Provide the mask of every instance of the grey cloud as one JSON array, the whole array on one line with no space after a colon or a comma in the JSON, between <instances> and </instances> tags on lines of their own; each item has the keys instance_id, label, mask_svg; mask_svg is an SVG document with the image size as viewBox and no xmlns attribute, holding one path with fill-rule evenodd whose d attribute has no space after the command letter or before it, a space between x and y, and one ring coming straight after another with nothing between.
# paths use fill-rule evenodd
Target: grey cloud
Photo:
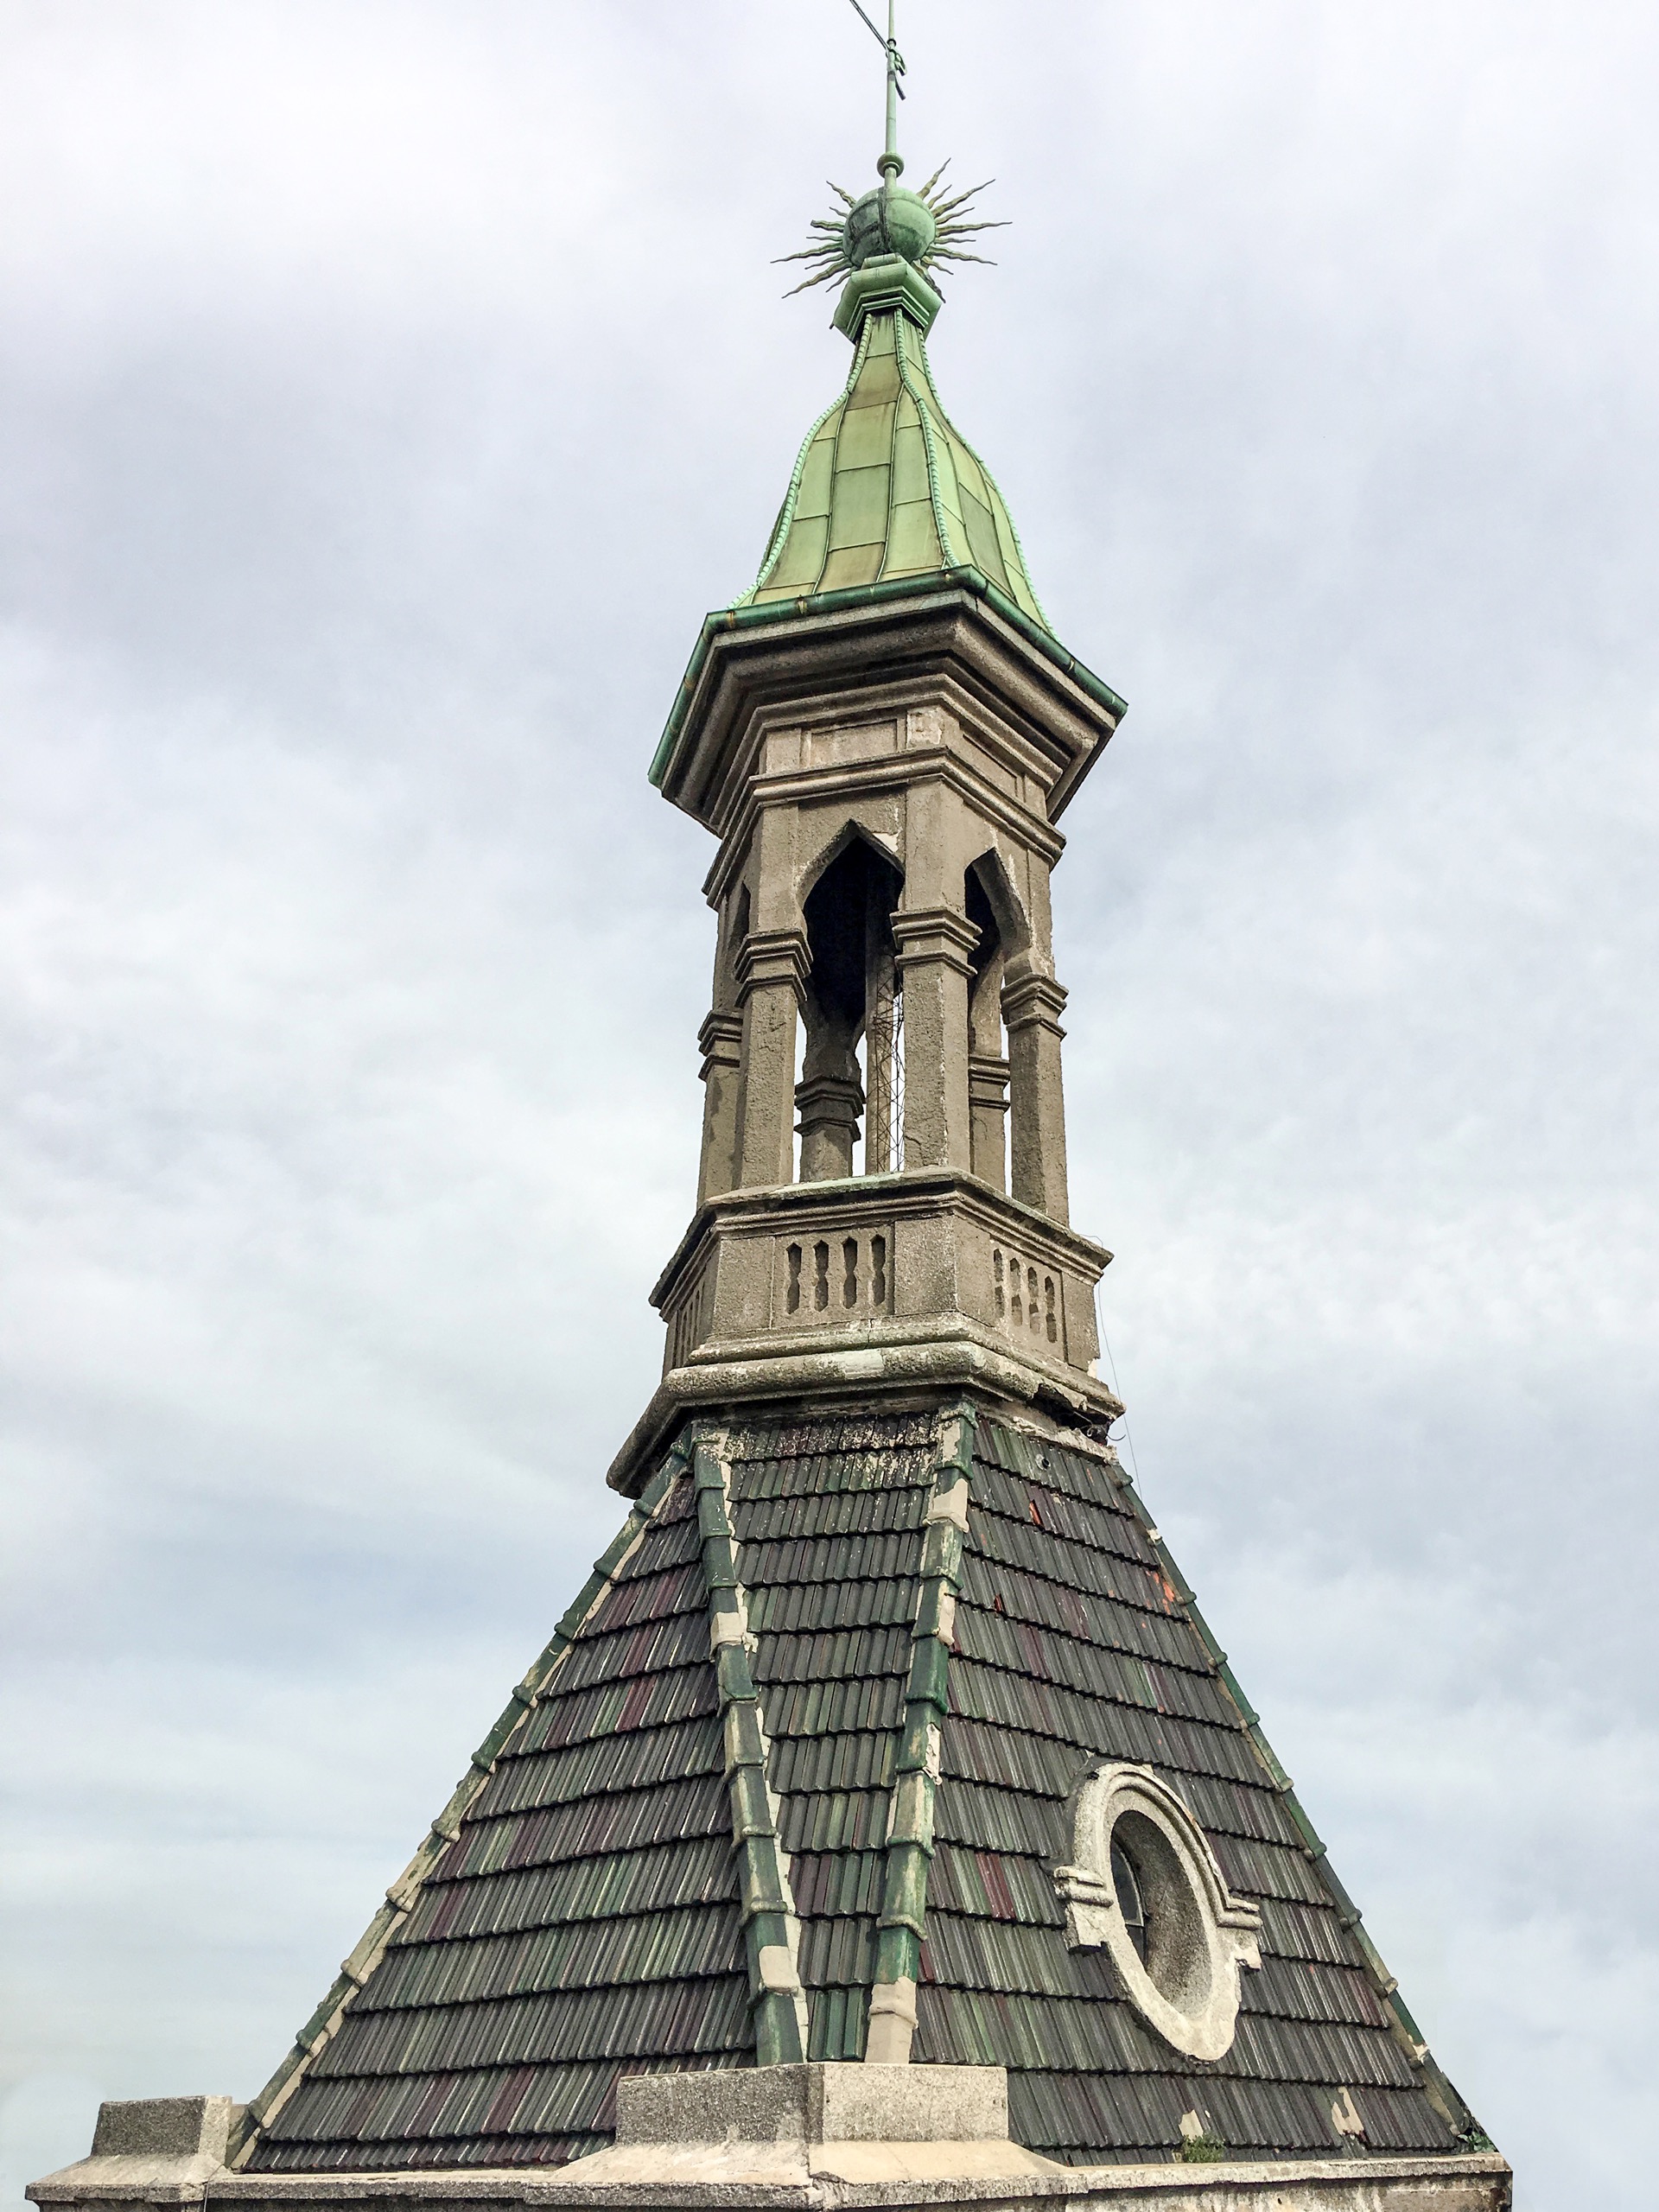
<instances>
[{"instance_id":1,"label":"grey cloud","mask_svg":"<svg viewBox=\"0 0 1659 2212\"><path fill-rule=\"evenodd\" d=\"M16 464L2 491L7 986L9 1681L21 1780L8 1821L7 2186L80 2150L97 2096L257 2087L611 1529L601 1471L647 1395L661 1340L643 1295L690 1210L709 924L697 900L706 841L648 792L643 772L702 614L748 581L803 431L843 373L842 346L774 267L823 193L868 168L880 92L841 8L103 3L6 9L0 390ZM1655 1014L1654 25L1639 9L1058 6L918 5L906 25L916 159L995 176L998 267L959 276L932 350L953 414L996 468L1058 628L1131 702L1131 716L1071 812L1058 894L1077 1219L1118 1251L1102 1297L1146 1491L1442 2059L1520 2170L1522 2206L1636 2205L1656 2021L1642 1853L1652 1805Z\"/></svg>"}]
</instances>

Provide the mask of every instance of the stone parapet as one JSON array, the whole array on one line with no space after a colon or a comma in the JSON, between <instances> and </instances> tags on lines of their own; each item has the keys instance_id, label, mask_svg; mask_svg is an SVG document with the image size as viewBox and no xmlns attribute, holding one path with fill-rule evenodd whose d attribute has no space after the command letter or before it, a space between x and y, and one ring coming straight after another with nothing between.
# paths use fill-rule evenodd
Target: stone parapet
<instances>
[{"instance_id":1,"label":"stone parapet","mask_svg":"<svg viewBox=\"0 0 1659 2212\"><path fill-rule=\"evenodd\" d=\"M523 2206L617 2208L617 2212L688 2212L749 2207L751 2212L905 2212L906 2207L981 2206L1012 2211L1143 2212L1504 2212L1510 2201L1510 2170L1497 2154L1087 2167L1058 2166L1008 2139L1005 2071L1000 2068L811 2063L626 2076L619 2085L615 2145L563 2168L439 2169L250 2175L225 2159L238 2107L227 2098L171 2099L102 2107L92 2157L30 2185L28 2196L54 2212L144 2202L230 2212L257 2207L391 2207L404 2212Z\"/></svg>"},{"instance_id":2,"label":"stone parapet","mask_svg":"<svg viewBox=\"0 0 1659 2212\"><path fill-rule=\"evenodd\" d=\"M618 2088L617 2144L712 2140L899 2141L957 2142L1007 2137L1007 2069L993 2067L930 2066L909 2068L814 2063L794 2065L624 2077Z\"/></svg>"},{"instance_id":3,"label":"stone parapet","mask_svg":"<svg viewBox=\"0 0 1659 2212\"><path fill-rule=\"evenodd\" d=\"M43 2207L85 2204L175 2206L201 2204L211 2184L229 2177L226 2159L245 2107L226 2095L199 2095L152 2100L105 2101L100 2107L89 2158L30 2186L27 2194Z\"/></svg>"},{"instance_id":4,"label":"stone parapet","mask_svg":"<svg viewBox=\"0 0 1659 2212\"><path fill-rule=\"evenodd\" d=\"M943 1168L816 1181L724 1193L702 1206L652 1294L668 1326L664 1387L675 1404L776 1395L803 1384L782 1380L781 1363L807 1360L816 1383L833 1382L836 1360L850 1361L846 1379L931 1379L943 1372L937 1358L917 1364L921 1347L971 1346L981 1355L975 1377L1019 1370L1016 1402L1046 1395L1074 1419L1113 1418L1118 1404L1092 1373L1098 1351L1093 1290L1111 1254L976 1176ZM747 1370L779 1370L760 1389Z\"/></svg>"},{"instance_id":5,"label":"stone parapet","mask_svg":"<svg viewBox=\"0 0 1659 2212\"><path fill-rule=\"evenodd\" d=\"M935 1318L978 1323L993 1344L1062 1373L1069 1388L1088 1375L1099 1353L1092 1293L1112 1255L1103 1247L971 1174L955 1169L919 1169L739 1191L719 1195L700 1208L651 1294L669 1328L664 1373L697 1359L760 1355L780 1337L867 1345L886 1341L894 1326Z\"/></svg>"}]
</instances>

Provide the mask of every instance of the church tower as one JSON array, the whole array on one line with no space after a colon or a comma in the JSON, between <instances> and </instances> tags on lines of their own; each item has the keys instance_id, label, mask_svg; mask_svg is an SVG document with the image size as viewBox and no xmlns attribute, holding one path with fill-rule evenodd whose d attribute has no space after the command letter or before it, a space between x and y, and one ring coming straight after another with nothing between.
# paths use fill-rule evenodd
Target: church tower
<instances>
[{"instance_id":1,"label":"church tower","mask_svg":"<svg viewBox=\"0 0 1659 2212\"><path fill-rule=\"evenodd\" d=\"M652 782L715 841L704 893L717 918L696 1208L652 1295L666 1326L662 1382L608 1471L626 1516L270 2082L245 2107L214 2097L105 2107L92 2157L30 2192L42 2206L101 2205L175 2187L215 2208L296 2202L679 2203L1145 2197L1161 2205L1497 2209L1509 2172L1433 2059L1109 1436L1121 1405L1097 1376L1095 1287L1110 1255L1070 1223L1059 982L1049 893L1070 798L1103 758L1124 705L1050 630L1002 495L944 409L928 358L940 259L965 251L963 199L904 189L891 132L877 187L821 228L814 271L837 282L846 385L805 435L753 585L704 623L651 768Z\"/></svg>"}]
</instances>

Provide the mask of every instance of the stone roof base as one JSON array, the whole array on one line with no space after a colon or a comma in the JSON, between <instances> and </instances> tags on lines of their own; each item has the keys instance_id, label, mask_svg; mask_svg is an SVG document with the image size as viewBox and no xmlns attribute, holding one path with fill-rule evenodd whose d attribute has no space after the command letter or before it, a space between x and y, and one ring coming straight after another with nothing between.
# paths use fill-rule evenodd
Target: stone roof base
<instances>
[{"instance_id":1,"label":"stone roof base","mask_svg":"<svg viewBox=\"0 0 1659 2212\"><path fill-rule=\"evenodd\" d=\"M1006 2072L1001 2068L817 2063L628 2078L620 2085L615 2144L562 2168L465 2169L258 2175L237 2173L223 2162L240 2108L220 2096L104 2104L91 2157L29 2187L27 2194L44 2212L139 2204L227 2212L282 2205L315 2212L382 2204L406 2212L531 2205L629 2212L702 2212L701 2208L812 2212L947 2205L1111 2212L1508 2212L1510 2171L1497 2154L1081 2167L1057 2165L1012 2141L1007 2135Z\"/></svg>"}]
</instances>

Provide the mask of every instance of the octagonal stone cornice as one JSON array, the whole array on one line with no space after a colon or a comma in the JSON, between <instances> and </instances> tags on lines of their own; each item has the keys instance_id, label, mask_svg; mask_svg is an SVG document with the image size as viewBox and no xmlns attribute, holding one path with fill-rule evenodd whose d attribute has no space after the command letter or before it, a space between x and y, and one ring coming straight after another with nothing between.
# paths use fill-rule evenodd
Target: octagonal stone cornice
<instances>
[{"instance_id":1,"label":"octagonal stone cornice","mask_svg":"<svg viewBox=\"0 0 1659 2212\"><path fill-rule=\"evenodd\" d=\"M734 610L709 618L653 771L666 797L724 838L757 767L764 729L786 719L845 720L886 696L919 698L950 685L968 710L1006 728L1040 762L1049 821L1056 821L1109 741L1124 711L1122 701L1040 632L1014 620L965 578L924 590L837 594L773 608Z\"/></svg>"}]
</instances>

